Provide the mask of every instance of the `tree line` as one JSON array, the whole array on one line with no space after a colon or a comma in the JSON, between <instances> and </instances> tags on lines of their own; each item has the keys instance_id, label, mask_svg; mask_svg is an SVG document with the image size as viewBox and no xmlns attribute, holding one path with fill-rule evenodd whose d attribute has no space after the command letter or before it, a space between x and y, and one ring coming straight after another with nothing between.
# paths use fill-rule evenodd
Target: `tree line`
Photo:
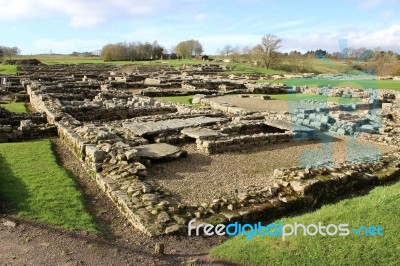
<instances>
[{"instance_id":1,"label":"tree line","mask_svg":"<svg viewBox=\"0 0 400 266\"><path fill-rule=\"evenodd\" d=\"M145 60L160 59L162 56L164 48L157 43L159 42L155 41L153 43L145 42L146 43L138 42L123 42L112 44L108 44L103 47L101 53L102 57L106 60L130 61Z\"/></svg>"},{"instance_id":2,"label":"tree line","mask_svg":"<svg viewBox=\"0 0 400 266\"><path fill-rule=\"evenodd\" d=\"M0 46L0 60L3 60L4 57L9 59L10 61L13 55L14 56L20 54L21 50L17 47L12 47Z\"/></svg>"},{"instance_id":3,"label":"tree line","mask_svg":"<svg viewBox=\"0 0 400 266\"><path fill-rule=\"evenodd\" d=\"M263 67L292 72L314 72L312 59L326 59L341 60L351 68L367 72L372 72L378 75L400 75L400 55L392 51L384 51L379 48L369 49L363 47L359 48L348 47L340 51L329 53L325 50L321 49L313 50L302 53L298 51L292 51L287 53L283 53L279 51L283 40L275 35L269 34L262 37L260 43L251 47L247 46L243 47L227 44L216 52L223 58L228 58L231 62L249 63Z\"/></svg>"},{"instance_id":4,"label":"tree line","mask_svg":"<svg viewBox=\"0 0 400 266\"><path fill-rule=\"evenodd\" d=\"M154 43L144 42L123 42L112 44L108 44L104 46L101 50L101 55L105 60L132 61L153 60L162 59L189 58L200 55L204 52L203 48L200 42L196 40L191 39L191 40L182 41L172 48L170 54L164 46L159 45L157 41L152 42Z\"/></svg>"},{"instance_id":5,"label":"tree line","mask_svg":"<svg viewBox=\"0 0 400 266\"><path fill-rule=\"evenodd\" d=\"M267 34L261 38L260 43L250 46L241 47L237 45L227 44L216 52L224 59L228 59L232 62L245 63L290 72L314 72L312 59L325 59L342 60L351 68L367 72L370 71L380 75L400 75L400 55L392 51L385 51L379 48L369 49L363 47L359 48L348 47L340 51L329 53L325 50L321 49L313 50L302 53L298 51L293 51L284 53L279 51L283 41L282 38L272 34ZM123 42L107 44L100 50L93 53L82 53L74 52L73 55L97 56L101 55L105 60L120 61L134 61L168 59L187 59L202 55L204 52L203 45L197 40L192 39L181 41L169 50L155 41L151 43L147 42ZM18 47L12 47L0 46L0 60L6 59L10 59L21 52Z\"/></svg>"}]
</instances>

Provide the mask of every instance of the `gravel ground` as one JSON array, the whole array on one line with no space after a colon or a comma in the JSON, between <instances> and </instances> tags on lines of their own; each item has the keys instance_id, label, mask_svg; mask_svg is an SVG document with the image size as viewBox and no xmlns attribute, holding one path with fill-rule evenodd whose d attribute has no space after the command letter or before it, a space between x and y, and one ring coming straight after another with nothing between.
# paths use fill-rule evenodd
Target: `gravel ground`
<instances>
[{"instance_id":1,"label":"gravel ground","mask_svg":"<svg viewBox=\"0 0 400 266\"><path fill-rule=\"evenodd\" d=\"M127 90L125 91L131 92L135 94L139 94L146 88L129 88L124 90ZM177 88L163 88L164 91L180 91L185 92L183 91L188 91L188 89L186 89L179 87L175 87Z\"/></svg>"},{"instance_id":2,"label":"gravel ground","mask_svg":"<svg viewBox=\"0 0 400 266\"><path fill-rule=\"evenodd\" d=\"M212 99L218 102L225 102L241 108L243 108L252 111L269 111L286 112L290 110L294 110L298 108L321 107L328 105L332 103L320 102L314 102L314 103L298 101L276 100L263 100L259 98L255 97L250 97L244 98L237 96L226 96L224 97L217 97Z\"/></svg>"},{"instance_id":3,"label":"gravel ground","mask_svg":"<svg viewBox=\"0 0 400 266\"><path fill-rule=\"evenodd\" d=\"M318 151L321 151L322 143L315 141L310 141L306 142L293 142L274 145L251 150L252 151L218 154L209 156L197 153L195 144L189 144L182 147L188 151L188 157L169 162L156 164L151 167L149 171L149 179L174 193L183 203L192 204L207 201L225 193L229 193L235 190L243 191L245 187L250 185L263 186L271 185L271 176L275 168L286 167L294 167L299 165L299 161L300 155L305 155L301 161L307 160L309 155L319 156ZM345 162L347 154L347 144L345 140L338 139L332 143L332 152L333 162L336 164ZM395 149L387 146L375 146L382 152L388 152ZM360 152L359 148L355 150Z\"/></svg>"},{"instance_id":4,"label":"gravel ground","mask_svg":"<svg viewBox=\"0 0 400 266\"><path fill-rule=\"evenodd\" d=\"M213 98L213 100L221 102L226 102L235 106L249 110L254 111L273 111L284 112L288 111L288 101L278 100L264 100L257 98L250 97L248 98L242 98L238 96L227 96L223 97L219 97Z\"/></svg>"}]
</instances>

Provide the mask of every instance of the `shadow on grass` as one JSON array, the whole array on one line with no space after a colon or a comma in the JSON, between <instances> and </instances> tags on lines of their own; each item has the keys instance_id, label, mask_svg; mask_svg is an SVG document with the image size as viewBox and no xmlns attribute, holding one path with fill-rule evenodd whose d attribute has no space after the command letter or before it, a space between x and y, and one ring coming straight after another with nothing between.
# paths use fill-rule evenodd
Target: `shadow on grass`
<instances>
[{"instance_id":1,"label":"shadow on grass","mask_svg":"<svg viewBox=\"0 0 400 266\"><path fill-rule=\"evenodd\" d=\"M30 212L29 201L30 195L24 183L21 179L14 175L11 169L3 156L0 154L0 211L2 213L13 214L17 214L20 212Z\"/></svg>"},{"instance_id":2,"label":"shadow on grass","mask_svg":"<svg viewBox=\"0 0 400 266\"><path fill-rule=\"evenodd\" d=\"M68 176L74 183L76 188L80 193L83 199L84 206L86 211L93 217L96 228L104 238L109 239L115 239L115 235L113 234L109 224L104 221L101 217L101 212L98 211L98 207L95 203L96 199L96 195L89 192L89 187L88 182L96 182L93 180L83 180L84 177L79 177L72 172L71 169L73 167L68 167L66 162L69 158L64 158L59 151L60 147L57 148L57 145L54 140L50 139L51 143L51 148L54 155L56 159L56 163L61 167L67 172ZM72 158L77 160L75 157ZM86 176L89 178L89 175Z\"/></svg>"}]
</instances>

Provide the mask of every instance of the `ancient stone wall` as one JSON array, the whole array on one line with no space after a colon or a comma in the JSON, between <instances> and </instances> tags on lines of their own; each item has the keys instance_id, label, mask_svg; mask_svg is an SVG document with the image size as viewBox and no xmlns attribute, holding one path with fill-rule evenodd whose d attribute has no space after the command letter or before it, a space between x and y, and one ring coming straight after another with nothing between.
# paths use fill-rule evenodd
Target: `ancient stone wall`
<instances>
[{"instance_id":1,"label":"ancient stone wall","mask_svg":"<svg viewBox=\"0 0 400 266\"><path fill-rule=\"evenodd\" d=\"M399 162L399 152L394 155L384 157L382 161L366 163L348 164L333 168L289 169L275 169L273 176L274 183L272 186L260 187L248 187L247 189L218 198L211 201L198 204L195 213L198 213L196 223L209 223L213 224L220 223L228 223L233 221L250 222L257 222L268 217L272 219L281 217L289 212L312 208L355 190L358 190L373 185L378 185L395 180L399 179L400 175Z\"/></svg>"},{"instance_id":2,"label":"ancient stone wall","mask_svg":"<svg viewBox=\"0 0 400 266\"><path fill-rule=\"evenodd\" d=\"M7 142L15 142L35 139L47 136L56 136L57 134L56 128L54 126L46 124L46 117L41 113L16 113L10 112L4 108L0 106L0 143Z\"/></svg>"},{"instance_id":3,"label":"ancient stone wall","mask_svg":"<svg viewBox=\"0 0 400 266\"><path fill-rule=\"evenodd\" d=\"M246 135L242 135L226 139L210 140L202 140L198 139L196 142L198 151L207 154L213 154L226 152L239 151L253 147L258 147L268 145L281 143L285 142L289 142L292 138L292 133L258 133L260 134Z\"/></svg>"},{"instance_id":4,"label":"ancient stone wall","mask_svg":"<svg viewBox=\"0 0 400 266\"><path fill-rule=\"evenodd\" d=\"M196 218L202 221L227 222L237 219L244 221L257 220L268 215L277 215L306 207L312 207L325 200L333 198L369 184L379 184L399 177L399 154L393 154L393 158L384 157L380 162L373 158L374 162L345 165L335 168L301 169L279 169L274 172L273 186L244 188L227 196L216 195L215 200L194 205L184 205L169 192L146 180L147 168L152 166L150 160L140 156L139 150L153 142L176 142L196 139L198 149L207 154L243 150L253 147L290 141L295 134L313 134L315 130L293 125L287 121L274 120L268 121L264 118L277 118L277 114L259 113L243 116L243 109L231 106L215 103L216 108L231 115L223 117L221 113L210 110L190 110L179 106L169 110L167 105L151 102L148 98L142 97L136 101L132 96L114 90L109 86L101 86L94 89L97 95L91 94L90 89L67 88L69 96L64 93L62 86L54 88L54 84L46 85L33 83L25 85L32 104L37 110L46 113L47 119L57 127L58 134L65 144L80 160L85 169L126 218L137 228L149 235L157 235L187 232L186 226L189 219ZM329 114L333 109L318 109L300 111L296 114L299 124L309 119L309 124L320 122L331 124ZM145 112L138 117L117 121L100 122L99 120L109 120L124 116L122 110L156 110L160 108L167 113L152 116L151 112ZM221 117L210 123L198 123L195 118L204 116L211 121L210 117ZM10 117L10 114L0 109L0 116ZM200 69L187 69L188 73L200 72ZM388 111L398 107L395 103L387 107ZM283 132L273 134L274 125ZM105 110L113 114L104 119ZM151 129L146 128L147 123L153 125ZM154 72L149 78L157 78ZM185 113L173 113L176 109ZM58 75L59 80L67 80L61 78L62 74ZM199 138L193 137L197 131ZM233 88L227 87L221 89L228 90ZM20 125L21 129L29 124ZM65 70L60 66L60 73ZM209 98L204 99L206 105ZM160 121L169 123L155 123Z\"/></svg>"}]
</instances>

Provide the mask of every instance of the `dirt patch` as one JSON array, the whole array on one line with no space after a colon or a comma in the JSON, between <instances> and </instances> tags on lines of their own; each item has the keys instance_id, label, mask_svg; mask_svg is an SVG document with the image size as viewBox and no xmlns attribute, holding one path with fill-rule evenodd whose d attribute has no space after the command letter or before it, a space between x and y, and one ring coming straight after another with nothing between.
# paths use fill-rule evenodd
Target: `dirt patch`
<instances>
[{"instance_id":1,"label":"dirt patch","mask_svg":"<svg viewBox=\"0 0 400 266\"><path fill-rule=\"evenodd\" d=\"M198 265L230 265L213 261L208 256L210 248L222 242L225 238L219 237L208 238L202 237L189 237L171 236L151 238L143 234L131 226L120 214L112 203L95 184L86 173L79 162L58 139L52 139L53 147L59 163L75 176L77 187L83 192L87 208L94 216L101 232L98 236L81 232L72 232L41 223L25 220L17 217L14 211L1 200L1 209L4 213L0 217L0 265L179 265L186 261L194 260ZM154 255L154 247L156 243L165 243L165 255ZM16 227L10 226L9 221L16 222Z\"/></svg>"}]
</instances>

